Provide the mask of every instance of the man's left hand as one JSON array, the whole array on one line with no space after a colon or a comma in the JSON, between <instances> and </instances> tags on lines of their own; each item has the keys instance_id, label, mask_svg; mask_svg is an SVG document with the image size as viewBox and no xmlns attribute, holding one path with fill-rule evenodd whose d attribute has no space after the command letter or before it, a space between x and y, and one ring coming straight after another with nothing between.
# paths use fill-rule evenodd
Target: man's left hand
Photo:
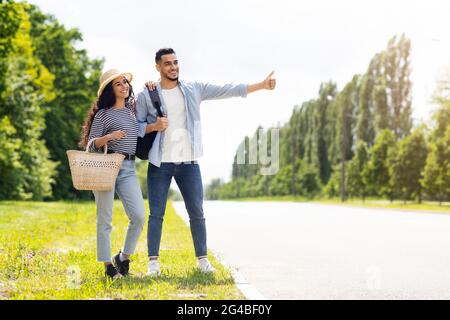
<instances>
[{"instance_id":1,"label":"man's left hand","mask_svg":"<svg viewBox=\"0 0 450 320\"><path fill-rule=\"evenodd\" d=\"M272 71L266 78L263 82L263 85L264 89L270 90L274 90L276 86L276 79L273 79L272 77L274 73L274 71Z\"/></svg>"}]
</instances>

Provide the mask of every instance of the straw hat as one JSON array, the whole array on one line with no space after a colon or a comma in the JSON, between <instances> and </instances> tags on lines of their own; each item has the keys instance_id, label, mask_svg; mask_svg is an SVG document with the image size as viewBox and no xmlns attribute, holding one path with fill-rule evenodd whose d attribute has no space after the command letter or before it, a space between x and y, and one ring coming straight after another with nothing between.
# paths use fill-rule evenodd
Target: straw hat
<instances>
[{"instance_id":1,"label":"straw hat","mask_svg":"<svg viewBox=\"0 0 450 320\"><path fill-rule=\"evenodd\" d=\"M98 90L97 97L100 97L104 89L111 81L120 76L124 76L130 83L132 81L133 77L131 73L127 72L124 73L119 71L116 69L112 69L103 73L100 78L100 86Z\"/></svg>"}]
</instances>

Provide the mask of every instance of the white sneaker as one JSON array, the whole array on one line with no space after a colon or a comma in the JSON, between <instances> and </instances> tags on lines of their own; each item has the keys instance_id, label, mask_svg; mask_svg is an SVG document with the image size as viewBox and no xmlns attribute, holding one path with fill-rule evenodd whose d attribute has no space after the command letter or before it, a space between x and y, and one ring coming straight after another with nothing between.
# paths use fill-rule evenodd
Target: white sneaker
<instances>
[{"instance_id":1,"label":"white sneaker","mask_svg":"<svg viewBox=\"0 0 450 320\"><path fill-rule=\"evenodd\" d=\"M198 268L201 272L206 273L214 273L216 270L210 263L207 258L203 258L198 260Z\"/></svg>"},{"instance_id":2,"label":"white sneaker","mask_svg":"<svg viewBox=\"0 0 450 320\"><path fill-rule=\"evenodd\" d=\"M148 266L148 270L147 275L151 277L153 277L160 276L161 272L160 271L159 261L157 260L150 260Z\"/></svg>"}]
</instances>

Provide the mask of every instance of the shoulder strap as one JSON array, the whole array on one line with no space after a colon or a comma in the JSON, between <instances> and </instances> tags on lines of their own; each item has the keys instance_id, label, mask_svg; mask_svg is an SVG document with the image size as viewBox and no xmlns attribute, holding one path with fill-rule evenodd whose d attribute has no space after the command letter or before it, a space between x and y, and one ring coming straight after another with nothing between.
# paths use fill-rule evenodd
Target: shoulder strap
<instances>
[{"instance_id":1,"label":"shoulder strap","mask_svg":"<svg viewBox=\"0 0 450 320\"><path fill-rule=\"evenodd\" d=\"M147 86L147 89L148 91L153 105L157 111L159 117L163 117L164 115L162 114L161 107L161 101L158 92L159 91L155 88L152 92Z\"/></svg>"}]
</instances>

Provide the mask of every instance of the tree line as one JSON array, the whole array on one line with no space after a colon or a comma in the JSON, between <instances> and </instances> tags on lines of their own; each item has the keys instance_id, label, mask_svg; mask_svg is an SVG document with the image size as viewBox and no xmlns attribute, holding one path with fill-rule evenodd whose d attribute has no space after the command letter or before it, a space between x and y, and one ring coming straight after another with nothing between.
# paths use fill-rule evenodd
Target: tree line
<instances>
[{"instance_id":1,"label":"tree line","mask_svg":"<svg viewBox=\"0 0 450 320\"><path fill-rule=\"evenodd\" d=\"M0 199L44 200L86 198L90 197L90 193L73 190L66 154L67 149L77 149L81 126L88 108L94 100L99 77L103 66L103 59L89 59L87 51L77 47L82 40L82 34L75 28L66 28L52 16L44 13L35 5L9 0L0 0L0 100Z\"/></svg>"},{"instance_id":2,"label":"tree line","mask_svg":"<svg viewBox=\"0 0 450 320\"><path fill-rule=\"evenodd\" d=\"M317 97L294 107L292 115L287 123L279 128L279 171L273 175L260 175L261 164L250 164L249 159L266 141L261 137L278 128L264 129L260 127L252 137L244 137L234 158L231 181L225 184L218 178L205 188L205 194L208 199L227 199L269 196L340 197L343 202L349 198L363 198L371 197L422 201L424 198L441 202L450 200L450 74L439 83L433 98L438 107L433 116L431 125L420 123L413 124L412 113L411 54L411 41L404 35L391 38L386 48L372 58L365 74L357 74L339 91L335 82L330 81L321 84ZM246 165L236 161L243 151L246 157Z\"/></svg>"}]
</instances>

